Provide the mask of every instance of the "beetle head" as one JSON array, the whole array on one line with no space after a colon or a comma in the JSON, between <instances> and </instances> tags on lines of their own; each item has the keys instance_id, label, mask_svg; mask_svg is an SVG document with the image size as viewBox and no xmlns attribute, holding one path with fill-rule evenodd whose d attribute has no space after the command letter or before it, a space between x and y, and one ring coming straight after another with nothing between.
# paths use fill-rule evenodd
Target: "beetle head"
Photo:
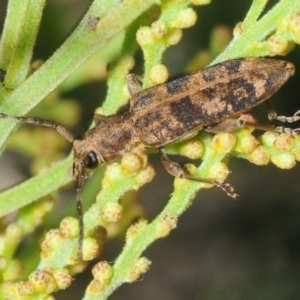
<instances>
[{"instance_id":1,"label":"beetle head","mask_svg":"<svg viewBox=\"0 0 300 300\"><path fill-rule=\"evenodd\" d=\"M93 170L99 166L103 160L101 155L89 140L84 139L82 140L74 140L73 145L74 155L73 172L73 176L79 181L84 181L84 179L88 177L92 174Z\"/></svg>"},{"instance_id":2,"label":"beetle head","mask_svg":"<svg viewBox=\"0 0 300 300\"><path fill-rule=\"evenodd\" d=\"M82 207L81 194L83 186L85 179L91 175L94 169L98 167L103 160L99 152L90 141L86 138L80 140L74 140L73 143L74 156L73 171L73 175L77 181L77 201L76 199L79 222L79 235L78 254L78 258L81 259L82 257L82 248L84 233L84 228Z\"/></svg>"}]
</instances>

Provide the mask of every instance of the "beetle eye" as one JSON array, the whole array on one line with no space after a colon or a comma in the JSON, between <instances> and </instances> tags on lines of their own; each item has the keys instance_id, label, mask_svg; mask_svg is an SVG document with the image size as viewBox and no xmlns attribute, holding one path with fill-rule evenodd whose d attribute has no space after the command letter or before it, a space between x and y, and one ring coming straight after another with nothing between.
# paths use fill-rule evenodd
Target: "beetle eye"
<instances>
[{"instance_id":1,"label":"beetle eye","mask_svg":"<svg viewBox=\"0 0 300 300\"><path fill-rule=\"evenodd\" d=\"M87 156L86 159L87 162L86 165L87 168L92 169L96 168L98 165L98 159L96 153L94 151L90 151Z\"/></svg>"}]
</instances>

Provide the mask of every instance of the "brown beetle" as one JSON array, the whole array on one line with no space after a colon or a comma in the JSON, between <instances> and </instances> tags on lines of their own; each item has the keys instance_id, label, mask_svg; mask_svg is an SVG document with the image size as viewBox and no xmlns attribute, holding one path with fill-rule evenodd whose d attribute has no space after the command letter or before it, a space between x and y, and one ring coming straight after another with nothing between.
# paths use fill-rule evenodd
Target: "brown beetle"
<instances>
[{"instance_id":1,"label":"brown beetle","mask_svg":"<svg viewBox=\"0 0 300 300\"><path fill-rule=\"evenodd\" d=\"M82 257L83 223L81 193L84 181L89 176L93 170L103 162L110 162L122 156L138 144L142 143L147 147L155 147L159 149L159 154L162 162L167 171L173 176L206 183L216 184L233 197L237 196L230 185L222 183L212 178L198 178L187 174L181 166L169 159L164 150L163 146L190 138L200 130L209 126L209 131L215 132L230 131L243 126L246 122L238 116L271 97L294 73L294 67L291 63L279 60L259 58L242 58L225 61L190 75L141 91L135 76L128 75L127 80L128 88L131 95L129 111L119 114L108 116L94 115L96 126L87 132L82 139L76 139L72 132L63 125L42 119L10 116L0 113L1 118L9 119L53 128L70 142L73 146L74 155L73 174L78 182L77 191L77 206L80 228L78 256ZM269 119L292 122L299 120L297 113L292 117L277 116L274 110L269 109ZM257 128L291 131L282 127L264 126L257 124L250 124Z\"/></svg>"}]
</instances>

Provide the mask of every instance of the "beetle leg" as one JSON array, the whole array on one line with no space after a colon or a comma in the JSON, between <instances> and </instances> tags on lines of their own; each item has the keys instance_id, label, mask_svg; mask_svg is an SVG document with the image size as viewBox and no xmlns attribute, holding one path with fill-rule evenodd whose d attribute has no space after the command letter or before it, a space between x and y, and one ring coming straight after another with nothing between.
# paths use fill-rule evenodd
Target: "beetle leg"
<instances>
[{"instance_id":1,"label":"beetle leg","mask_svg":"<svg viewBox=\"0 0 300 300\"><path fill-rule=\"evenodd\" d=\"M275 126L271 125L259 124L256 120L251 114L247 113L242 113L239 118L231 119L227 119L216 125L212 127L209 127L205 128L206 131L214 133L231 132L237 129L244 127L245 125L249 125L257 129L267 131L273 131Z\"/></svg>"},{"instance_id":2,"label":"beetle leg","mask_svg":"<svg viewBox=\"0 0 300 300\"><path fill-rule=\"evenodd\" d=\"M292 123L300 120L300 110L299 110L292 116L287 117L282 115L278 116L276 112L270 102L271 101L266 101L266 104L268 112L268 116L269 120L277 120L281 122L283 122ZM279 126L274 128L274 131L281 133L283 132L286 133L290 134L294 136L300 133L300 128L292 129L287 127L281 126Z\"/></svg>"},{"instance_id":3,"label":"beetle leg","mask_svg":"<svg viewBox=\"0 0 300 300\"><path fill-rule=\"evenodd\" d=\"M292 135L293 137L297 136L300 132L300 128L296 128L294 129L282 126L278 126L274 128L274 131L280 133L286 133Z\"/></svg>"},{"instance_id":4,"label":"beetle leg","mask_svg":"<svg viewBox=\"0 0 300 300\"><path fill-rule=\"evenodd\" d=\"M241 118L238 118L234 119L227 119L220 123L214 126L210 126L205 128L206 131L214 133L226 132L230 132L242 127L245 125L245 121Z\"/></svg>"},{"instance_id":5,"label":"beetle leg","mask_svg":"<svg viewBox=\"0 0 300 300\"><path fill-rule=\"evenodd\" d=\"M289 117L285 116L278 116L271 103L269 102L271 101L266 101L267 108L268 112L268 116L269 120L277 120L281 122L285 122L292 123L300 120L300 110L297 111L294 115Z\"/></svg>"},{"instance_id":6,"label":"beetle leg","mask_svg":"<svg viewBox=\"0 0 300 300\"><path fill-rule=\"evenodd\" d=\"M135 74L131 73L129 74L127 74L126 79L127 87L129 92L131 96L141 91L142 89L141 82L142 84L142 77L139 76Z\"/></svg>"},{"instance_id":7,"label":"beetle leg","mask_svg":"<svg viewBox=\"0 0 300 300\"><path fill-rule=\"evenodd\" d=\"M159 148L159 155L162 163L168 173L175 177L181 178L204 183L212 184L217 186L224 190L229 196L235 199L237 198L238 194L234 193L234 190L232 186L226 183L224 183L212 178L201 178L194 176L188 174L178 163L171 160L167 155L164 149L163 148Z\"/></svg>"}]
</instances>

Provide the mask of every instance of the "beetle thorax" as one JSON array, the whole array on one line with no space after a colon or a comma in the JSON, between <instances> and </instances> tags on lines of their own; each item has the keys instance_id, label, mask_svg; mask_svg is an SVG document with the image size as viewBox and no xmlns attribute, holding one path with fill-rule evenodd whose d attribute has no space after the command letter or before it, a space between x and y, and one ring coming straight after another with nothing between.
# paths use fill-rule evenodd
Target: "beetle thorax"
<instances>
[{"instance_id":1,"label":"beetle thorax","mask_svg":"<svg viewBox=\"0 0 300 300\"><path fill-rule=\"evenodd\" d=\"M88 151L94 151L97 155L100 160L109 162L117 159L123 156L125 153L130 151L136 144L140 143L140 141L137 137L130 118L128 113L124 113L119 115L101 116L101 118L96 124L96 126L87 132L83 139L83 144L77 147L79 148L77 152L86 154L83 150L87 147Z\"/></svg>"}]
</instances>

